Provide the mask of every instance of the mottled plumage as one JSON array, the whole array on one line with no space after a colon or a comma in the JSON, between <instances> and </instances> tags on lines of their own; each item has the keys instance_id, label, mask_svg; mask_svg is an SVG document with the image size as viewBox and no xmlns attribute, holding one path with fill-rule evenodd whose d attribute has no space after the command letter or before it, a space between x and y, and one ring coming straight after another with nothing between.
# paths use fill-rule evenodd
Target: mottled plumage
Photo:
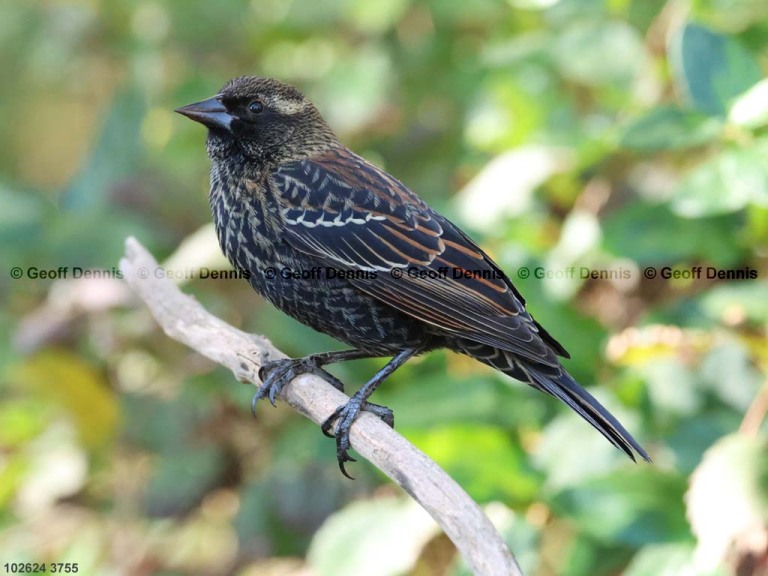
<instances>
[{"instance_id":1,"label":"mottled plumage","mask_svg":"<svg viewBox=\"0 0 768 576\"><path fill-rule=\"evenodd\" d=\"M473 357L565 402L631 458L648 456L621 424L571 378L557 359L568 354L525 310L525 301L502 270L458 227L437 213L399 181L342 146L315 107L294 88L272 79L244 76L231 81L213 98L177 110L209 128L207 148L212 161L210 203L221 247L234 266L249 271L253 288L284 312L311 327L351 345L355 351L314 355L303 359L267 363L263 369L264 384L257 397L273 396L296 374L306 371L318 372L339 387L340 383L321 369L324 364L358 357L391 356L396 357L322 426L326 433L334 420L340 466L349 460L349 428L361 409L370 410L391 422L391 412L366 400L385 377L411 356L435 348L448 348ZM284 271L300 272L319 268L319 276L292 277ZM346 277L334 277L330 270L341 270Z\"/></svg>"}]
</instances>

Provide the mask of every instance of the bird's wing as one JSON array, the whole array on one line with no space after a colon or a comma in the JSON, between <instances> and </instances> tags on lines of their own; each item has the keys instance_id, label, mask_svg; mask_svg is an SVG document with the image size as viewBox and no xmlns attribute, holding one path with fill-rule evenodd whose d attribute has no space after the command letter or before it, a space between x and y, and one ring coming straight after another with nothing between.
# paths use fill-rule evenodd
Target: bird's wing
<instances>
[{"instance_id":1,"label":"bird's wing","mask_svg":"<svg viewBox=\"0 0 768 576\"><path fill-rule=\"evenodd\" d=\"M319 259L320 263L345 269L376 272L375 278L351 279L352 283L363 291L408 315L448 333L507 350L538 363L557 366L557 354L567 356L567 352L525 311L524 301L507 277L485 253L453 224L433 211L399 181L344 148L280 167L271 177L285 224L285 240L296 249Z\"/></svg>"}]
</instances>

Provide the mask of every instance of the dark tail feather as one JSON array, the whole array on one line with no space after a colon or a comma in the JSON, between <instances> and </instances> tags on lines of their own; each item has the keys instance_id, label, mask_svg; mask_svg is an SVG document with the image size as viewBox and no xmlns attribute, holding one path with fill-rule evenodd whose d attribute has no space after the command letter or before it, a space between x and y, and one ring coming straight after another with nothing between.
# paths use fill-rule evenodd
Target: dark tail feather
<instances>
[{"instance_id":1,"label":"dark tail feather","mask_svg":"<svg viewBox=\"0 0 768 576\"><path fill-rule=\"evenodd\" d=\"M607 409L602 406L591 394L584 389L562 368L559 377L541 373L532 367L516 362L519 368L528 375L532 384L536 387L560 399L600 432L615 446L621 450L630 458L636 462L635 453L639 454L645 461L652 461L647 453L632 436Z\"/></svg>"},{"instance_id":2,"label":"dark tail feather","mask_svg":"<svg viewBox=\"0 0 768 576\"><path fill-rule=\"evenodd\" d=\"M519 360L511 353L482 344L465 340L454 343L454 349L471 356L519 380L530 383L534 387L560 399L602 434L614 445L635 462L637 454L647 461L652 461L647 453L632 436L590 393L585 390L561 367L539 367Z\"/></svg>"}]
</instances>

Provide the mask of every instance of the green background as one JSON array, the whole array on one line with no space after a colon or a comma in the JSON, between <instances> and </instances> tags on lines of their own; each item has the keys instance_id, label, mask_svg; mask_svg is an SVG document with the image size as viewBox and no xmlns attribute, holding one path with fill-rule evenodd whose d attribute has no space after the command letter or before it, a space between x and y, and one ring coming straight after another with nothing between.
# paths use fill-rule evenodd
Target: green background
<instances>
[{"instance_id":1,"label":"green background","mask_svg":"<svg viewBox=\"0 0 768 576\"><path fill-rule=\"evenodd\" d=\"M75 562L80 574L419 575L467 574L449 541L385 478L363 460L350 466L355 483L338 474L333 442L284 405L248 413L252 388L165 336L119 280L73 280L74 267L115 271L128 234L144 243L210 311L244 330L264 334L291 356L341 347L283 316L256 296L245 282L195 278L200 267L227 269L210 230L203 128L171 112L173 108L213 95L228 78L246 73L273 76L302 88L349 147L392 173L478 240L519 286L536 318L572 352L568 369L619 417L649 451L655 463L634 465L561 404L463 357L437 352L411 362L389 380L374 400L395 410L398 430L443 466L489 512L530 575L758 574L765 564L768 523L765 414L768 407L768 129L768 4L762 0L442 0L62 1L6 0L0 4L0 236L2 247L0 333L0 562ZM370 377L383 361L361 361L333 369L351 390ZM753 272L754 280L706 278L707 268ZM618 279L579 279L581 268L618 274ZM66 279L35 278L34 270L69 269ZM702 266L702 278L662 278L664 267L682 277Z\"/></svg>"}]
</instances>

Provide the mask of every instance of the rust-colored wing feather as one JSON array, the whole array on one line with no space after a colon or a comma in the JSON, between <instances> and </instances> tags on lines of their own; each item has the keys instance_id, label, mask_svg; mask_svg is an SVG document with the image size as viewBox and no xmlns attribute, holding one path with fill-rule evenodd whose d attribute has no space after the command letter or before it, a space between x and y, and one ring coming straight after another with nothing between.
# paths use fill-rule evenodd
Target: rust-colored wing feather
<instances>
[{"instance_id":1,"label":"rust-colored wing feather","mask_svg":"<svg viewBox=\"0 0 768 576\"><path fill-rule=\"evenodd\" d=\"M377 271L376 277L351 281L361 290L405 313L450 334L506 350L539 364L558 367L557 355L567 356L566 352L525 310L523 300L509 279L487 255L452 223L432 210L400 182L346 149L340 149L331 153L282 166L272 177L285 223L285 240L295 248L316 257L322 264L358 270ZM391 274L394 269L402 270L402 274ZM471 275L458 275L465 270Z\"/></svg>"}]
</instances>

